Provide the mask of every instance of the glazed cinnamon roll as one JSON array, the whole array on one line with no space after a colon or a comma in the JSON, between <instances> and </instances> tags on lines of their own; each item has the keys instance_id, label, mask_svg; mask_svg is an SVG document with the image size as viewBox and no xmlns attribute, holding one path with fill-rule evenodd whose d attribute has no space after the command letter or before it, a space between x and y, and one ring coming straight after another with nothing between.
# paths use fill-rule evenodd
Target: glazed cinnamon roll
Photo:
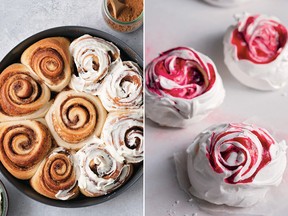
<instances>
[{"instance_id":1,"label":"glazed cinnamon roll","mask_svg":"<svg viewBox=\"0 0 288 216\"><path fill-rule=\"evenodd\" d=\"M108 114L106 121L104 125L101 137L105 144L114 148L118 155L119 155L124 159L121 159L129 163L140 163L143 159L143 114L141 109L136 111L116 112L112 112Z\"/></svg>"},{"instance_id":2,"label":"glazed cinnamon roll","mask_svg":"<svg viewBox=\"0 0 288 216\"><path fill-rule=\"evenodd\" d=\"M35 43L25 50L21 57L21 62L26 65L39 76L40 79L44 81L47 86L53 91L59 92L63 89L69 84L71 77L71 70L72 60L71 56L69 52L69 47L70 43L68 39L61 37L53 37L49 38L43 39Z\"/></svg>"},{"instance_id":3,"label":"glazed cinnamon roll","mask_svg":"<svg viewBox=\"0 0 288 216\"><path fill-rule=\"evenodd\" d=\"M6 68L0 75L0 122L4 122L8 121L28 119L33 119L41 117L44 117L51 103L49 102L50 98L50 91L48 87L37 78L37 76L30 72L28 68L24 65L20 64L13 64Z\"/></svg>"},{"instance_id":4,"label":"glazed cinnamon roll","mask_svg":"<svg viewBox=\"0 0 288 216\"><path fill-rule=\"evenodd\" d=\"M121 109L138 109L142 106L143 102L143 94L142 71L136 63L129 61L127 61L122 64L115 65L114 67L111 67L111 71L104 80L101 86L99 96L105 108L109 111L113 111Z\"/></svg>"},{"instance_id":5,"label":"glazed cinnamon roll","mask_svg":"<svg viewBox=\"0 0 288 216\"><path fill-rule=\"evenodd\" d=\"M90 197L95 197L107 194L113 191L117 188L125 183L128 179L132 173L132 166L128 164L124 164L118 161L113 157L111 153L100 140L93 140L96 142L87 145L77 152L75 156L75 160L78 171L78 185L83 195Z\"/></svg>"},{"instance_id":6,"label":"glazed cinnamon roll","mask_svg":"<svg viewBox=\"0 0 288 216\"><path fill-rule=\"evenodd\" d=\"M110 65L120 62L120 52L118 48L112 43L99 38L91 36L87 34L78 38L71 43L70 47L70 51L74 59L77 69L79 76L73 76L70 85L72 89L82 92L82 91L90 93L95 95L100 84L104 77L107 75Z\"/></svg>"},{"instance_id":7,"label":"glazed cinnamon roll","mask_svg":"<svg viewBox=\"0 0 288 216\"><path fill-rule=\"evenodd\" d=\"M19 179L30 179L35 173L40 163L50 150L52 143L52 139L47 127L42 123L43 119L41 120L29 120L0 123L0 160L6 169L14 176Z\"/></svg>"},{"instance_id":8,"label":"glazed cinnamon roll","mask_svg":"<svg viewBox=\"0 0 288 216\"><path fill-rule=\"evenodd\" d=\"M58 147L51 152L41 163L35 174L30 181L31 186L39 193L49 198L54 199L67 200L71 199L75 197L79 194L79 191L77 183L76 174L74 167L73 157L71 153L66 149L62 147Z\"/></svg>"},{"instance_id":9,"label":"glazed cinnamon roll","mask_svg":"<svg viewBox=\"0 0 288 216\"><path fill-rule=\"evenodd\" d=\"M59 93L56 98L54 103L49 110L45 118L49 128L58 145L64 147L68 149L79 149L88 142L96 136L100 136L106 117L107 113L102 104L100 100L95 96L85 93L81 93L71 90Z\"/></svg>"}]
</instances>

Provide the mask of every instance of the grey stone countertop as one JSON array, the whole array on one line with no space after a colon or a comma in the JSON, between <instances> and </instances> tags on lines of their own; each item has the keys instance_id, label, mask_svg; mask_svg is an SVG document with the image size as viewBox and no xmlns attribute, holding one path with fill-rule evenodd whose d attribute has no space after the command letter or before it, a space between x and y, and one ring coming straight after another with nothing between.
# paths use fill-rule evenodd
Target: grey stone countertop
<instances>
[{"instance_id":1,"label":"grey stone countertop","mask_svg":"<svg viewBox=\"0 0 288 216\"><path fill-rule=\"evenodd\" d=\"M34 0L27 1L21 0L0 0L0 12L1 16L0 23L1 30L0 45L0 59L3 59L8 52L19 43L28 37L40 31L55 27L69 25L76 25L89 27L101 30L111 34L120 39L128 45L141 56L143 56L143 27L132 33L126 34L116 32L108 27L102 17L101 10L102 0L83 0L79 1L73 0L48 0L44 1ZM110 216L114 215L121 216L137 216L143 214L143 180L142 178L134 185L122 194L115 198L102 204L89 207L72 209L54 207L43 204L33 200L20 192L0 174L0 178L3 182L8 190L10 201L9 212L9 216L42 216L59 215L63 216L84 215L93 215Z\"/></svg>"}]
</instances>

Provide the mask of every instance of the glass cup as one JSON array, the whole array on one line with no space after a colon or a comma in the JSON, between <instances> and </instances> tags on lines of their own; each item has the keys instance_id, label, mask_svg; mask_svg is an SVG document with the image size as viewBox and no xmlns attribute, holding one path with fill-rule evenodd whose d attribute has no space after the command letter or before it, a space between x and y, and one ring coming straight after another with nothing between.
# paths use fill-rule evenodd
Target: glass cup
<instances>
[{"instance_id":1,"label":"glass cup","mask_svg":"<svg viewBox=\"0 0 288 216\"><path fill-rule=\"evenodd\" d=\"M109 26L113 29L119 32L127 33L132 32L136 30L143 25L143 10L142 12L137 18L133 20L128 22L124 22L114 18L110 13L108 7L108 1L110 0L103 0L102 10L102 14L104 19L108 25Z\"/></svg>"}]
</instances>

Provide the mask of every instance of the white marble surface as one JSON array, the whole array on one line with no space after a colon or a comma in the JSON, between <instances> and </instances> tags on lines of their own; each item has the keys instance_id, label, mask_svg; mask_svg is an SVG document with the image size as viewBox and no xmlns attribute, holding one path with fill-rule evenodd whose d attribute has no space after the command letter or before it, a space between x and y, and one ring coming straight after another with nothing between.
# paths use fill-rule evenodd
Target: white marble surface
<instances>
[{"instance_id":1,"label":"white marble surface","mask_svg":"<svg viewBox=\"0 0 288 216\"><path fill-rule=\"evenodd\" d=\"M173 154L184 151L191 144L194 137L201 131L210 125L222 122L237 122L246 120L266 126L279 134L278 139L288 139L287 127L288 119L287 111L288 105L288 86L278 91L270 92L264 92L251 89L239 83L229 72L224 64L222 39L228 26L234 23L233 14L245 11L252 13L264 13L277 16L288 26L288 19L287 12L288 0L254 0L235 8L222 8L210 6L201 0L146 0L145 26L145 57L148 62L165 50L179 46L190 46L207 55L214 61L223 80L227 95L222 106L201 122L186 129L171 129L160 127L148 120L146 122L146 150L145 195L145 211L148 216L200 216L208 214L200 210L179 187L176 176ZM274 200L279 203L279 207L268 209L273 211L272 215L287 215L287 203L286 198ZM287 176L283 183L288 184ZM245 214L238 212L241 216ZM215 215L216 211L210 214ZM219 214L225 216L229 214Z\"/></svg>"},{"instance_id":2,"label":"white marble surface","mask_svg":"<svg viewBox=\"0 0 288 216\"><path fill-rule=\"evenodd\" d=\"M102 18L101 10L102 0L83 0L79 1L73 0L47 0L43 1L35 0L26 1L20 0L0 0L0 13L2 18L0 20L1 35L0 40L0 60L15 46L20 42L30 36L38 32L49 28L67 25L80 25L95 28L111 34L117 37L126 43L141 56L143 56L143 27L133 33L126 34L115 32L108 27ZM10 199L10 203L9 216L37 216L41 215L45 216L56 215L68 216L79 215L97 215L108 216L112 215L123 216L137 216L142 215L143 209L143 182L142 178L133 186L124 193L117 197L105 203L96 206L74 209L67 209L48 206L37 202L27 197L16 189L0 174L0 178L7 187Z\"/></svg>"}]
</instances>

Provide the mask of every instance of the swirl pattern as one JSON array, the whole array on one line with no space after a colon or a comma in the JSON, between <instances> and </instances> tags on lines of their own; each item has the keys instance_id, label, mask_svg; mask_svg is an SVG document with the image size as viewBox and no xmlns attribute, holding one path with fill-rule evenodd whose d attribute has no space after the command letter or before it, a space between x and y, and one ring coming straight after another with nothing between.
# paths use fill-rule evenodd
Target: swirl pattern
<instances>
[{"instance_id":1,"label":"swirl pattern","mask_svg":"<svg viewBox=\"0 0 288 216\"><path fill-rule=\"evenodd\" d=\"M110 65L116 63L120 61L120 51L115 45L100 38L90 36L86 34L78 38L71 43L70 50L75 62L79 76L79 77L73 75L70 85L74 90L87 92L89 93L96 94L98 88L101 82L107 74L109 70Z\"/></svg>"},{"instance_id":2,"label":"swirl pattern","mask_svg":"<svg viewBox=\"0 0 288 216\"><path fill-rule=\"evenodd\" d=\"M54 103L49 110L45 118L49 128L58 145L64 147L68 149L80 149L86 143L95 136L100 136L107 114L100 100L95 96L90 95L86 93L78 93L72 90L66 91L59 93L56 98Z\"/></svg>"},{"instance_id":3,"label":"swirl pattern","mask_svg":"<svg viewBox=\"0 0 288 216\"><path fill-rule=\"evenodd\" d=\"M40 163L46 155L50 149L52 144L51 136L46 126L39 120L26 120L19 122L9 122L0 124L0 160L4 166L11 174L17 178L25 180L25 179L29 179L33 176L37 169Z\"/></svg>"},{"instance_id":4,"label":"swirl pattern","mask_svg":"<svg viewBox=\"0 0 288 216\"><path fill-rule=\"evenodd\" d=\"M287 28L275 20L271 18L267 17L263 15L256 15L254 16L248 16L243 19L239 20L238 27L233 32L231 43L237 47L237 55L239 59L246 59L251 61L257 64L263 64L268 63L274 60L281 52L287 41Z\"/></svg>"},{"instance_id":5,"label":"swirl pattern","mask_svg":"<svg viewBox=\"0 0 288 216\"><path fill-rule=\"evenodd\" d=\"M247 13L242 13L235 16L237 24L229 27L224 38L224 61L233 76L243 84L252 88L262 90L276 90L285 86L288 81L288 70L287 57L288 53L287 32L287 28L282 24L278 18L265 15L251 15Z\"/></svg>"},{"instance_id":6,"label":"swirl pattern","mask_svg":"<svg viewBox=\"0 0 288 216\"><path fill-rule=\"evenodd\" d=\"M80 191L85 195L91 197L95 197L107 194L114 190L123 184L129 178L132 173L132 166L128 164L126 165L116 160L100 140L95 140L95 143L92 143L85 146L80 150L75 155L77 166L79 170L78 177L78 186L80 187Z\"/></svg>"},{"instance_id":7,"label":"swirl pattern","mask_svg":"<svg viewBox=\"0 0 288 216\"><path fill-rule=\"evenodd\" d=\"M44 116L49 108L51 102L49 102L50 98L50 92L49 88L38 79L34 74L29 71L27 67L21 64L13 64L6 68L0 75L0 122L13 121L13 120L32 119L39 118Z\"/></svg>"},{"instance_id":8,"label":"swirl pattern","mask_svg":"<svg viewBox=\"0 0 288 216\"><path fill-rule=\"evenodd\" d=\"M174 97L178 97L187 99L191 99L200 95L209 90L213 85L215 81L215 71L213 65L209 63L207 64L204 62L194 50L184 47L180 47L173 49L169 50L163 53L157 58L152 61L146 68L146 85L149 91L153 92L161 96L168 94Z\"/></svg>"},{"instance_id":9,"label":"swirl pattern","mask_svg":"<svg viewBox=\"0 0 288 216\"><path fill-rule=\"evenodd\" d=\"M231 124L224 131L217 133L213 133L212 135L210 144L207 150L207 154L211 167L218 173L228 172L231 174L224 179L225 182L231 184L247 183L252 182L255 177L261 169L271 162L271 158L270 151L271 145L275 144L276 142L267 132L260 128L254 128L244 125L235 125Z\"/></svg>"},{"instance_id":10,"label":"swirl pattern","mask_svg":"<svg viewBox=\"0 0 288 216\"><path fill-rule=\"evenodd\" d=\"M280 184L286 165L286 142L284 141L277 143L275 139L264 129L252 125L242 124L223 124L209 128L196 137L193 143L188 149L188 173L192 187L191 192L196 196L216 204L224 204L242 207L252 205L256 203L264 197L270 187L275 186Z\"/></svg>"},{"instance_id":11,"label":"swirl pattern","mask_svg":"<svg viewBox=\"0 0 288 216\"><path fill-rule=\"evenodd\" d=\"M75 38L51 37L43 39L20 49L25 49L21 56L20 63L12 64L0 73L0 161L6 169L5 175L23 180L29 180L32 188L38 193L48 198L56 200L70 200L79 197L80 191L84 196L93 197L101 196L112 192L125 183L133 173L134 166L138 169L143 159L143 78L141 69L133 62L122 62L119 49L114 44L103 39L88 35L84 35L74 40L70 45L70 40ZM111 111L110 119L106 125L107 136L102 133L108 110ZM102 135L109 145L99 139ZM77 70L72 78L73 68ZM76 64L73 64L72 54ZM99 95L101 90L101 100Z\"/></svg>"},{"instance_id":12,"label":"swirl pattern","mask_svg":"<svg viewBox=\"0 0 288 216\"><path fill-rule=\"evenodd\" d=\"M44 81L47 86L53 91L59 92L65 88L69 84L71 77L71 69L72 61L69 51L69 47L70 43L68 39L61 37L54 37L50 38L46 38L35 43L28 48L24 51L21 57L21 62L26 65L39 76L40 79Z\"/></svg>"},{"instance_id":13,"label":"swirl pattern","mask_svg":"<svg viewBox=\"0 0 288 216\"><path fill-rule=\"evenodd\" d=\"M79 191L77 183L76 174L74 167L73 157L71 153L67 150L61 147L58 147L51 152L42 162L37 170L37 171L30 181L32 187L39 193L49 198L55 199L66 200L74 198L78 195Z\"/></svg>"},{"instance_id":14,"label":"swirl pattern","mask_svg":"<svg viewBox=\"0 0 288 216\"><path fill-rule=\"evenodd\" d=\"M143 91L142 76L142 72L136 63L127 61L122 63L123 65L119 64L111 68L111 72L106 77L103 82L99 91L99 97L107 111L113 111L127 109L138 109L142 106L143 102Z\"/></svg>"},{"instance_id":15,"label":"swirl pattern","mask_svg":"<svg viewBox=\"0 0 288 216\"><path fill-rule=\"evenodd\" d=\"M202 119L213 109L219 106L223 101L225 94L222 81L212 60L206 56L188 47L178 47L165 52L148 64L145 70L146 74L146 90L145 94L146 112L147 117L161 125L175 127L185 127L190 124Z\"/></svg>"},{"instance_id":16,"label":"swirl pattern","mask_svg":"<svg viewBox=\"0 0 288 216\"><path fill-rule=\"evenodd\" d=\"M108 114L106 121L103 128L102 135L101 134L102 139L106 145L111 146L115 149L118 155L122 156L124 160L128 163L138 163L142 161L144 156L143 149L143 117L142 110L136 110L138 111L122 112L113 112Z\"/></svg>"}]
</instances>

